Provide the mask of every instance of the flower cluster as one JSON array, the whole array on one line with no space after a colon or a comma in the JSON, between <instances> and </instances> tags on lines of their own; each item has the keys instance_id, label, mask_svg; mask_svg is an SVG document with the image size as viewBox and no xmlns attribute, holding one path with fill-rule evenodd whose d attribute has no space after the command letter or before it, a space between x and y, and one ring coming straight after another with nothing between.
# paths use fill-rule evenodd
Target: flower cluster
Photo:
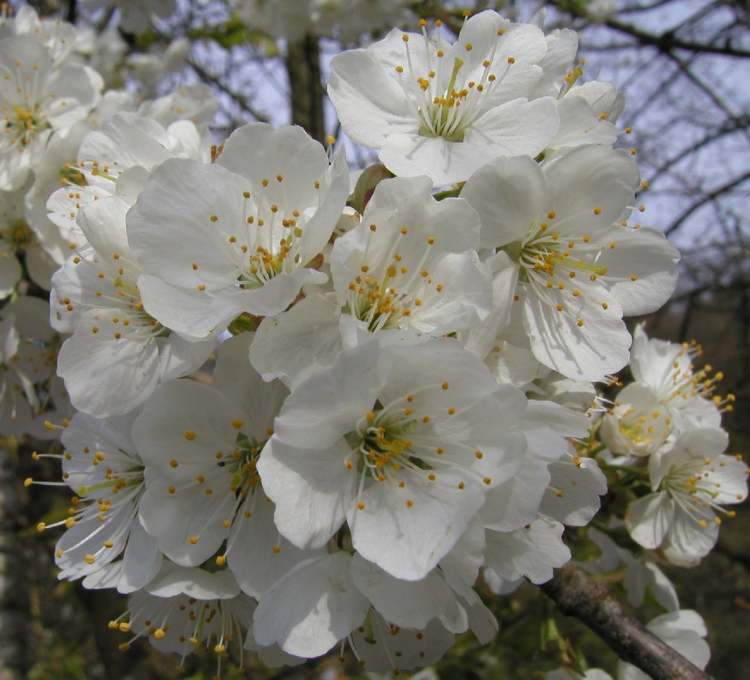
<instances>
[{"instance_id":1,"label":"flower cluster","mask_svg":"<svg viewBox=\"0 0 750 680\"><path fill-rule=\"evenodd\" d=\"M342 52L332 60L328 91L346 135L377 151L384 167L353 180L343 149L326 148L299 127L246 123L216 146L206 128L214 109L201 86L185 87L162 99L141 101L124 91L107 90L67 24L46 23L25 9L4 25L0 40L0 190L0 294L9 299L0 312L3 434L60 436L60 444L34 456L60 458L63 482L73 495L64 520L37 528L62 530L54 555L62 578L129 595L126 611L109 626L163 650L184 656L201 644L215 651L218 667L249 649L269 665L293 664L348 646L370 672L408 670L432 664L467 630L486 644L499 626L479 594L479 579L495 594L508 594L525 580L540 585L572 558L563 534L570 530L600 548L583 567L601 574L626 565L636 605L650 587L669 612L649 624L655 633L707 663L703 624L693 612L681 611L659 561L691 566L712 549L722 520L747 495L745 463L729 455L719 412L732 402L713 395L721 375L693 365L699 348L648 339L640 326L632 339L623 317L647 314L664 304L675 287L679 254L660 233L637 223L640 175L632 153L616 148L621 97L609 83L580 81L576 33L511 22L490 10L466 19L456 38L439 21L416 32L392 31L369 47ZM331 3L253 3L246 6L272 24L292 9L321 27ZM123 28L140 33L150 14L168 15L173 3L90 3L122 5ZM586 532L610 483L628 492L627 509ZM603 387L628 364L635 380L608 402ZM49 302L30 296L28 278L49 293Z\"/></svg>"}]
</instances>

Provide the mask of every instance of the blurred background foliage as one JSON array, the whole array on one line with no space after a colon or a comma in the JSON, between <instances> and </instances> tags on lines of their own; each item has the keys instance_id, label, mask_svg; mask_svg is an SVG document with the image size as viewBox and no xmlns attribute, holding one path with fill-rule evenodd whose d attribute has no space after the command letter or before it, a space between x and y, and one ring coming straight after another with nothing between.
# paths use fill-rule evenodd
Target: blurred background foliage
<instances>
[{"instance_id":1,"label":"blurred background foliage","mask_svg":"<svg viewBox=\"0 0 750 680\"><path fill-rule=\"evenodd\" d=\"M664 230L683 251L681 278L673 300L648 321L649 334L672 340L696 339L704 347L704 359L726 375L726 391L736 394L735 408L725 422L732 436L731 453L747 451L750 444L750 123L750 6L745 0L560 0L547 3L547 27L570 26L580 31L586 76L612 81L625 93L627 105L620 123L626 131L625 144L636 148L643 176L650 183L642 223ZM216 673L216 659L207 654L189 657L180 669L178 659L161 655L140 641L127 652L117 650L124 636L107 628L107 622L121 613L125 599L103 592L85 591L76 584L56 581L52 557L55 536L34 531L37 521L65 515L68 503L62 492L23 487L20 481L33 472L35 478L57 479L56 465L32 462L33 442L3 441L0 476L0 680L211 679ZM222 103L216 131L221 134L250 119L301 123L318 135L338 132L331 110L323 106L318 64L309 62L319 53L323 81L328 58L342 46L324 39L301 64L311 88L301 100L319 98L316 107L290 95L289 80L300 77L298 52L240 24L225 1L180 0L178 16L145 37L125 36L132 51L160 52L172 38L185 37L192 42L185 64L159 86L169 91L178 82L204 81L213 86ZM438 665L420 675L450 679L527 680L542 678L545 671L576 658L614 672L616 657L591 631L556 612L554 604L529 584L507 598L486 597L501 624L501 632L493 644L481 648L471 635L464 636ZM750 658L747 633L750 614L750 509L744 506L723 528L717 548L697 569L666 569L676 584L683 608L696 608L707 621L712 658L707 670L719 679L747 677ZM348 654L290 669L264 669L251 659L243 670L225 671L225 678L362 678L356 661ZM540 3L523 0L516 2L413 2L415 15L460 22L462 9L497 8L511 16L530 17ZM89 20L75 0L46 0L31 3L42 13L60 13L68 19ZM374 157L348 143L352 163L365 167ZM569 535L574 554L590 545L578 532ZM647 602L637 616L644 622L659 611ZM607 583L616 593L623 594L617 573Z\"/></svg>"}]
</instances>

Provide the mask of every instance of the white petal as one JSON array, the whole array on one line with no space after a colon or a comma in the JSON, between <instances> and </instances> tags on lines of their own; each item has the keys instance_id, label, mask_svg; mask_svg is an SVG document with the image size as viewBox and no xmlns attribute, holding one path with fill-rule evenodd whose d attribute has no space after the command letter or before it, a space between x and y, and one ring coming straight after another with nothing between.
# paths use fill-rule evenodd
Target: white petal
<instances>
[{"instance_id":1,"label":"white petal","mask_svg":"<svg viewBox=\"0 0 750 680\"><path fill-rule=\"evenodd\" d=\"M490 110L477 120L468 131L464 143L474 146L482 143L490 145L488 149L481 158L486 161L490 156L528 156L534 158L545 148L556 132L559 125L559 120L554 98L543 97L530 101L517 99ZM482 163L477 162L474 169L478 168Z\"/></svg>"},{"instance_id":2,"label":"white petal","mask_svg":"<svg viewBox=\"0 0 750 680\"><path fill-rule=\"evenodd\" d=\"M405 581L393 577L372 563L355 554L351 564L353 582L359 591L368 598L374 607L387 621L401 627L410 628L424 628L431 619L444 617L449 620L457 619L460 625L447 628L455 633L464 632L468 626L466 612L460 607L454 594L437 571L433 570L425 578L418 581Z\"/></svg>"},{"instance_id":3,"label":"white petal","mask_svg":"<svg viewBox=\"0 0 750 680\"><path fill-rule=\"evenodd\" d=\"M625 316L649 314L660 308L669 298L674 290L677 280L677 267L680 256L678 250L660 233L650 229L641 228L635 231L621 227L608 237L609 244L616 242L616 248L604 247L597 264L607 267L607 281L611 292L621 305Z\"/></svg>"},{"instance_id":4,"label":"white petal","mask_svg":"<svg viewBox=\"0 0 750 680\"><path fill-rule=\"evenodd\" d=\"M557 216L552 225L563 233L589 233L601 227L608 227L622 216L627 206L633 206L634 193L638 186L639 176L636 162L624 152L610 149L604 146L592 145L577 148L545 166L545 175L551 189L549 209L554 210Z\"/></svg>"},{"instance_id":5,"label":"white petal","mask_svg":"<svg viewBox=\"0 0 750 680\"><path fill-rule=\"evenodd\" d=\"M363 508L351 507L348 518L354 548L363 556L397 578L408 580L423 579L453 547L484 500L480 484L463 474L447 471L436 473L436 481L429 481L426 474L404 472L402 476L406 483L403 488L389 482L374 482L362 495Z\"/></svg>"},{"instance_id":6,"label":"white petal","mask_svg":"<svg viewBox=\"0 0 750 680\"><path fill-rule=\"evenodd\" d=\"M140 522L136 520L132 526L123 558L122 573L117 586L118 593L127 594L143 588L154 578L161 568L162 558L158 542L146 533Z\"/></svg>"},{"instance_id":7,"label":"white petal","mask_svg":"<svg viewBox=\"0 0 750 680\"><path fill-rule=\"evenodd\" d=\"M257 467L266 493L276 504L274 519L280 533L296 546L303 549L322 547L340 527L354 498L356 481L356 471L347 467L345 463L352 455L351 448L341 439L329 449L300 449L286 445L274 435L264 447Z\"/></svg>"},{"instance_id":8,"label":"white petal","mask_svg":"<svg viewBox=\"0 0 750 680\"><path fill-rule=\"evenodd\" d=\"M545 178L538 164L528 157L499 158L480 168L467 181L461 193L461 197L467 200L479 214L482 223L480 244L482 248L494 248L522 239L526 236L531 225L539 222L546 204L548 190Z\"/></svg>"},{"instance_id":9,"label":"white petal","mask_svg":"<svg viewBox=\"0 0 750 680\"><path fill-rule=\"evenodd\" d=\"M619 371L628 361L631 338L621 317L621 311L616 301L602 286L585 286L582 296L572 301L556 289L549 290L545 301L528 288L523 297L523 323L529 338L534 355L541 363L571 379L591 381L601 380L603 376ZM564 311L558 312L549 300L559 300Z\"/></svg>"},{"instance_id":10,"label":"white petal","mask_svg":"<svg viewBox=\"0 0 750 680\"><path fill-rule=\"evenodd\" d=\"M338 442L374 404L382 383L379 346L372 342L352 350L342 352L335 364L328 369L312 375L298 386L287 400L275 423L274 429L278 439L286 444L299 447L327 448Z\"/></svg>"},{"instance_id":11,"label":"white petal","mask_svg":"<svg viewBox=\"0 0 750 680\"><path fill-rule=\"evenodd\" d=\"M341 552L307 560L282 577L261 599L254 615L254 634L259 645L266 646L276 643L287 653L304 657L314 657L322 655L357 628L365 618L369 605L367 599L355 589L350 572L350 555Z\"/></svg>"},{"instance_id":12,"label":"white petal","mask_svg":"<svg viewBox=\"0 0 750 680\"><path fill-rule=\"evenodd\" d=\"M73 404L77 409L101 417L129 412L144 401L158 384L160 363L158 349L155 341L132 341L124 337L118 340L110 340L91 333L87 329L67 339L63 344L58 357L58 374L63 378Z\"/></svg>"},{"instance_id":13,"label":"white petal","mask_svg":"<svg viewBox=\"0 0 750 680\"><path fill-rule=\"evenodd\" d=\"M328 93L339 117L345 132L354 140L366 146L380 147L389 135L415 130L417 126L416 116L403 91L396 80L390 77L374 55L365 50L351 50L336 55L331 62L331 73L328 89Z\"/></svg>"},{"instance_id":14,"label":"white petal","mask_svg":"<svg viewBox=\"0 0 750 680\"><path fill-rule=\"evenodd\" d=\"M320 369L332 365L341 350L341 338L339 332L339 309L335 299L312 292L287 311L275 317L266 317L258 328L249 356L253 366L267 381L279 377L292 389L305 378Z\"/></svg>"},{"instance_id":15,"label":"white petal","mask_svg":"<svg viewBox=\"0 0 750 680\"><path fill-rule=\"evenodd\" d=\"M537 460L530 455L523 463L514 477L489 491L484 505L481 511L481 517L486 527L503 532L511 531L530 524L538 515L540 504L550 481L550 477L546 463Z\"/></svg>"},{"instance_id":16,"label":"white petal","mask_svg":"<svg viewBox=\"0 0 750 680\"><path fill-rule=\"evenodd\" d=\"M547 519L537 519L527 528L508 533L486 532L487 546L485 570L493 572L503 580L514 580L525 577L535 584L543 583L552 578L554 568L561 567L571 559L571 553L562 540L563 526L555 521Z\"/></svg>"},{"instance_id":17,"label":"white petal","mask_svg":"<svg viewBox=\"0 0 750 680\"><path fill-rule=\"evenodd\" d=\"M654 494L650 494L629 504L625 517L625 521L631 536L635 541L644 547L651 549L658 548L662 543L674 520L673 502L665 491Z\"/></svg>"},{"instance_id":18,"label":"white petal","mask_svg":"<svg viewBox=\"0 0 750 680\"><path fill-rule=\"evenodd\" d=\"M549 467L551 478L551 487L547 491L541 505L542 512L570 526L584 526L589 523L601 506L600 496L607 494L607 479L593 458L580 458L577 463L565 460L552 463Z\"/></svg>"},{"instance_id":19,"label":"white petal","mask_svg":"<svg viewBox=\"0 0 750 680\"><path fill-rule=\"evenodd\" d=\"M248 595L258 598L295 565L313 555L310 551L301 551L280 536L273 520L274 506L259 488L239 508L228 542L232 546L227 558L228 564L243 591ZM251 516L247 517L246 512L252 512Z\"/></svg>"}]
</instances>

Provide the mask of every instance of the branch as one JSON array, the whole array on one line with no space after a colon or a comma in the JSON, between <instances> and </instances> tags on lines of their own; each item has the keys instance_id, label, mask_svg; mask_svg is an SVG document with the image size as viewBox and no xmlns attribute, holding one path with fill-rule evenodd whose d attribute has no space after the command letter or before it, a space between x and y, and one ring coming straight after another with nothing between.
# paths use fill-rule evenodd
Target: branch
<instances>
[{"instance_id":1,"label":"branch","mask_svg":"<svg viewBox=\"0 0 750 680\"><path fill-rule=\"evenodd\" d=\"M315 139L322 143L325 143L325 131L323 106L324 94L321 78L319 45L317 39L313 36L305 36L299 43L289 43L286 65L291 95L291 117L293 123L301 126Z\"/></svg>"},{"instance_id":2,"label":"branch","mask_svg":"<svg viewBox=\"0 0 750 680\"><path fill-rule=\"evenodd\" d=\"M604 585L596 581L578 567L569 564L556 572L552 580L542 585L541 589L554 601L563 613L579 619L600 637L624 660L636 666L655 680L712 680L710 676L699 669L648 630L645 626L628 614L622 604L612 596Z\"/></svg>"},{"instance_id":3,"label":"branch","mask_svg":"<svg viewBox=\"0 0 750 680\"><path fill-rule=\"evenodd\" d=\"M742 175L719 187L707 193L683 211L664 232L668 236L674 232L695 212L700 208L714 200L722 194L732 190L750 178L750 170Z\"/></svg>"},{"instance_id":4,"label":"branch","mask_svg":"<svg viewBox=\"0 0 750 680\"><path fill-rule=\"evenodd\" d=\"M741 58L750 58L750 51L733 47L729 42L722 45L690 41L680 38L670 31L659 34L646 31L634 25L611 18L603 22L609 28L636 39L640 44L652 46L663 52L669 52L675 49L687 50L698 53L715 54ZM586 14L579 11L573 2L566 0L550 0L552 4L575 17L582 18L587 18Z\"/></svg>"},{"instance_id":5,"label":"branch","mask_svg":"<svg viewBox=\"0 0 750 680\"><path fill-rule=\"evenodd\" d=\"M247 97L233 90L221 80L221 78L210 73L200 64L191 58L186 61L199 78L205 82L215 85L218 89L236 102L244 112L248 113L259 122L269 122L268 117L253 106Z\"/></svg>"}]
</instances>

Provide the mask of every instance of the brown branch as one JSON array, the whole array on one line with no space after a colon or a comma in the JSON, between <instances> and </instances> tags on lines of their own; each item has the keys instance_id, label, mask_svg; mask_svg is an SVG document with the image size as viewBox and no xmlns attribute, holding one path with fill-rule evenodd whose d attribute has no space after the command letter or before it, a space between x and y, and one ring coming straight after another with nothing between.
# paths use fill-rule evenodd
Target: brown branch
<instances>
[{"instance_id":1,"label":"brown branch","mask_svg":"<svg viewBox=\"0 0 750 680\"><path fill-rule=\"evenodd\" d=\"M323 107L324 94L321 80L319 47L317 39L313 36L307 36L297 43L289 44L286 65L291 95L291 117L293 123L301 126L315 139L322 143L326 142Z\"/></svg>"},{"instance_id":2,"label":"brown branch","mask_svg":"<svg viewBox=\"0 0 750 680\"><path fill-rule=\"evenodd\" d=\"M645 626L628 614L622 604L610 594L607 588L578 567L569 564L556 572L554 578L540 587L552 599L564 614L577 618L603 639L622 659L636 666L655 680L712 680L710 676L699 669L648 630Z\"/></svg>"}]
</instances>

